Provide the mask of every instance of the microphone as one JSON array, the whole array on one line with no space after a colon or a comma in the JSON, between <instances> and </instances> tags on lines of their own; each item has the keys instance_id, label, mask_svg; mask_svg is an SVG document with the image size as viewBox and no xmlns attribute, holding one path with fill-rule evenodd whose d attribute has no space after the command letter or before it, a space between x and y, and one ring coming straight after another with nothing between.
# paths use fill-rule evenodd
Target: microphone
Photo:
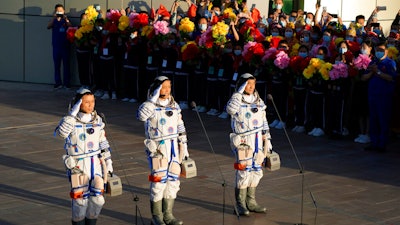
<instances>
[{"instance_id":1,"label":"microphone","mask_svg":"<svg viewBox=\"0 0 400 225\"><path fill-rule=\"evenodd\" d=\"M193 100L190 104L191 107L196 108L197 106L195 102Z\"/></svg>"},{"instance_id":2,"label":"microphone","mask_svg":"<svg viewBox=\"0 0 400 225\"><path fill-rule=\"evenodd\" d=\"M273 101L273 98L271 94L268 94L267 97L267 99Z\"/></svg>"}]
</instances>

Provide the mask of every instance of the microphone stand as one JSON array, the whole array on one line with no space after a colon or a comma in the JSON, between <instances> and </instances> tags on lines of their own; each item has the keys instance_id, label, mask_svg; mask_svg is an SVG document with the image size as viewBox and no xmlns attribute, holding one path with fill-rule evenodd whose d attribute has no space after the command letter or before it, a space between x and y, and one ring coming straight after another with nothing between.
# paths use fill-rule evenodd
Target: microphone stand
<instances>
[{"instance_id":1,"label":"microphone stand","mask_svg":"<svg viewBox=\"0 0 400 225\"><path fill-rule=\"evenodd\" d=\"M304 168L302 164L300 162L300 160L299 160L295 150L285 127L283 127L284 132L293 153L297 162L299 169L299 173L300 173L302 178L301 185L301 218L300 223L296 223L293 225L307 225L303 223L303 214L304 196ZM271 94L268 94L267 97L272 103L278 117L281 122L282 120L280 114L276 106L272 96Z\"/></svg>"},{"instance_id":2,"label":"microphone stand","mask_svg":"<svg viewBox=\"0 0 400 225\"><path fill-rule=\"evenodd\" d=\"M206 130L203 122L198 111L196 104L193 100L191 103L191 105L195 110L207 140L211 150L213 154L214 159L218 167L218 169L223 181L222 183L223 191L223 206L222 213L223 211L222 220L222 224L224 225L224 221L225 207L226 203L225 201L226 183L224 176L222 172L218 161L215 156L216 154L209 138L208 134ZM240 217L237 209L235 203L234 205L233 203L235 212L239 220Z\"/></svg>"},{"instance_id":3,"label":"microphone stand","mask_svg":"<svg viewBox=\"0 0 400 225\"><path fill-rule=\"evenodd\" d=\"M130 191L133 197L133 201L135 202L135 225L138 225L138 218L140 217L142 225L144 225L145 224L142 216L138 205L139 199L139 198L132 190ZM121 165L124 176L129 186L131 186L129 181L127 178L127 176L125 168L120 158L120 156L116 150L115 152L118 160ZM107 136L109 138L107 138L110 144L110 145L114 143L112 136L108 133ZM105 124L107 124L107 122L104 114L102 113L97 114L102 118Z\"/></svg>"}]
</instances>

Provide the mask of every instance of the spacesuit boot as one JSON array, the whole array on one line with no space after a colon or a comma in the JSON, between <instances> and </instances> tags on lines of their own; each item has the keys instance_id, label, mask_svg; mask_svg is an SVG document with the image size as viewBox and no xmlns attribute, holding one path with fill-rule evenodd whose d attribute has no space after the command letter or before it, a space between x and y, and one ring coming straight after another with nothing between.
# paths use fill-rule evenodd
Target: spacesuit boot
<instances>
[{"instance_id":1,"label":"spacesuit boot","mask_svg":"<svg viewBox=\"0 0 400 225\"><path fill-rule=\"evenodd\" d=\"M247 190L247 197L246 199L247 209L248 207L249 211L259 213L266 213L266 207L265 207L258 205L255 199L255 197L256 187L248 187Z\"/></svg>"},{"instance_id":2,"label":"spacesuit boot","mask_svg":"<svg viewBox=\"0 0 400 225\"><path fill-rule=\"evenodd\" d=\"M82 220L77 222L73 221L72 220L72 225L85 225L85 220Z\"/></svg>"},{"instance_id":3,"label":"spacesuit boot","mask_svg":"<svg viewBox=\"0 0 400 225\"><path fill-rule=\"evenodd\" d=\"M181 221L175 218L172 213L175 199L165 199L164 197L163 202L163 206L164 220L167 225L182 225L183 223L183 221Z\"/></svg>"},{"instance_id":4,"label":"spacesuit boot","mask_svg":"<svg viewBox=\"0 0 400 225\"><path fill-rule=\"evenodd\" d=\"M246 188L242 189L240 189L236 188L235 190L236 204L239 215L242 215L249 216L249 211L246 206L246 200L247 190Z\"/></svg>"},{"instance_id":5,"label":"spacesuit boot","mask_svg":"<svg viewBox=\"0 0 400 225\"><path fill-rule=\"evenodd\" d=\"M157 202L150 201L151 208L152 218L152 225L166 225L163 220L162 204L162 200L161 200Z\"/></svg>"},{"instance_id":6,"label":"spacesuit boot","mask_svg":"<svg viewBox=\"0 0 400 225\"><path fill-rule=\"evenodd\" d=\"M85 218L85 225L96 225L97 219L91 219Z\"/></svg>"}]
</instances>

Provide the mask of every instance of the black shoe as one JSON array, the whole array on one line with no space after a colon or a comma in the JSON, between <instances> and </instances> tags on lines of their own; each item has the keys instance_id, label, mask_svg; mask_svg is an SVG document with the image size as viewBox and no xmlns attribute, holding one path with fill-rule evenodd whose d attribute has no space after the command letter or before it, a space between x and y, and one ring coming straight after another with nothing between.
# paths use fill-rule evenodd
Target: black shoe
<instances>
[{"instance_id":1,"label":"black shoe","mask_svg":"<svg viewBox=\"0 0 400 225\"><path fill-rule=\"evenodd\" d=\"M366 151L378 151L378 147L371 145L366 147L363 149Z\"/></svg>"},{"instance_id":2,"label":"black shoe","mask_svg":"<svg viewBox=\"0 0 400 225\"><path fill-rule=\"evenodd\" d=\"M53 86L54 90L62 89L60 88L64 87L60 84L56 84Z\"/></svg>"}]
</instances>

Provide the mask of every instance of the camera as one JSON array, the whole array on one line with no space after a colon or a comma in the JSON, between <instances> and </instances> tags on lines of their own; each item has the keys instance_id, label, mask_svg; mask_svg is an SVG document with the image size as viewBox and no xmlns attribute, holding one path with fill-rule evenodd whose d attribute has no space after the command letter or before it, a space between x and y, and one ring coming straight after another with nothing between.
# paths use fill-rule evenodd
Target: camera
<instances>
[{"instance_id":1,"label":"camera","mask_svg":"<svg viewBox=\"0 0 400 225\"><path fill-rule=\"evenodd\" d=\"M386 11L387 7L386 9L386 6L377 6L377 9L380 11Z\"/></svg>"}]
</instances>

